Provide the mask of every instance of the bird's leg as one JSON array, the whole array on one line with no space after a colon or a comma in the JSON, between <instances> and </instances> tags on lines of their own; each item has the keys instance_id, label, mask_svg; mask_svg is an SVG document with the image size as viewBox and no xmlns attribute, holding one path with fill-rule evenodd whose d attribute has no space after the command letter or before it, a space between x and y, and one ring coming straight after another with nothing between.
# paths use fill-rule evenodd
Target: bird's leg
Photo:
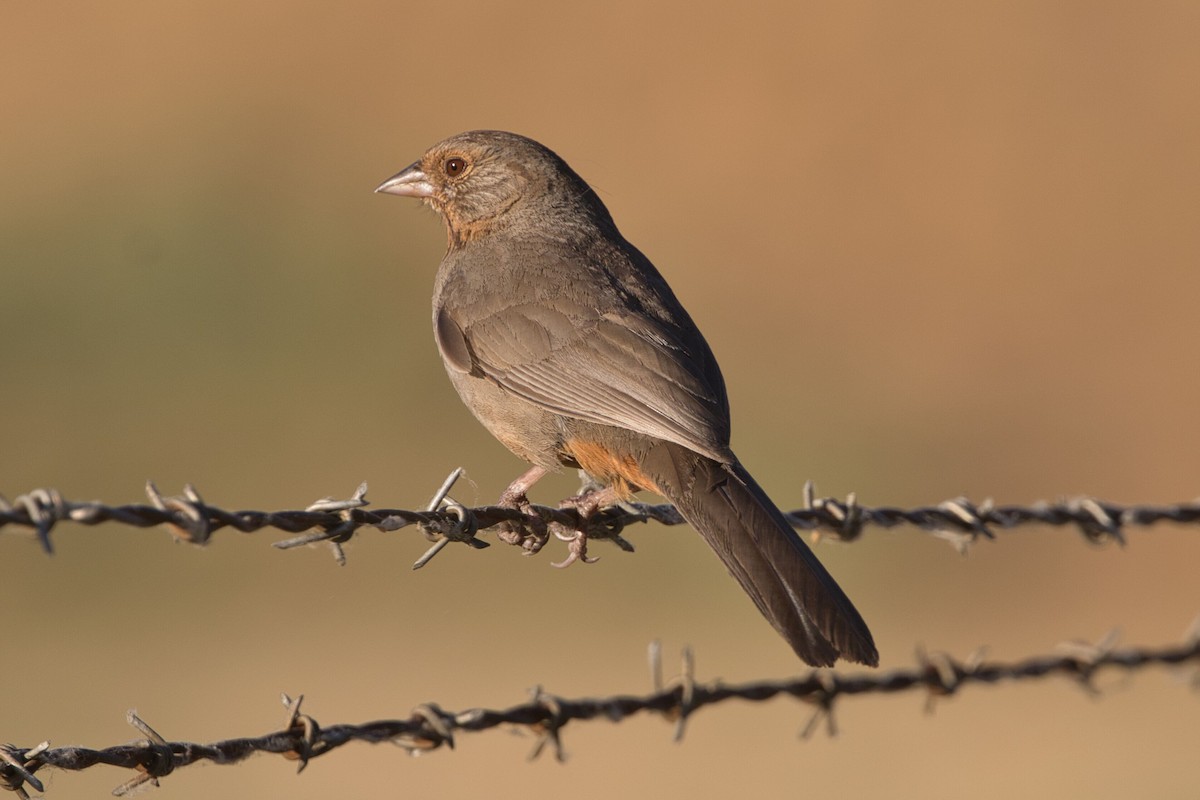
<instances>
[{"instance_id":1,"label":"bird's leg","mask_svg":"<svg viewBox=\"0 0 1200 800\"><path fill-rule=\"evenodd\" d=\"M612 506L628 507L627 499L637 487L627 486L619 477L615 483L606 484L583 469L579 469L580 489L578 493L561 501L559 507L564 509L571 508L579 510L582 516L590 517L598 510Z\"/></svg>"},{"instance_id":2,"label":"bird's leg","mask_svg":"<svg viewBox=\"0 0 1200 800\"><path fill-rule=\"evenodd\" d=\"M528 490L539 480L547 474L547 468L542 466L532 466L527 471L511 482L501 495L498 504L503 507L510 508L517 508L527 512L529 504L527 496Z\"/></svg>"},{"instance_id":3,"label":"bird's leg","mask_svg":"<svg viewBox=\"0 0 1200 800\"><path fill-rule=\"evenodd\" d=\"M569 497L559 503L559 508L567 509L571 508L576 509L580 516L582 522L589 518L598 510L622 503L625 495L614 486L600 487L587 487L580 494Z\"/></svg>"},{"instance_id":4,"label":"bird's leg","mask_svg":"<svg viewBox=\"0 0 1200 800\"><path fill-rule=\"evenodd\" d=\"M581 467L577 471L580 481L580 489L576 496L580 497L605 488L605 484L600 480L593 476Z\"/></svg>"},{"instance_id":5,"label":"bird's leg","mask_svg":"<svg viewBox=\"0 0 1200 800\"><path fill-rule=\"evenodd\" d=\"M526 516L527 523L506 522L498 526L497 538L506 543L521 546L527 555L537 554L549 538L546 524L537 513L532 510L527 495L528 490L549 471L543 466L533 466L509 484L500 497L497 505L502 507L516 509Z\"/></svg>"}]
</instances>

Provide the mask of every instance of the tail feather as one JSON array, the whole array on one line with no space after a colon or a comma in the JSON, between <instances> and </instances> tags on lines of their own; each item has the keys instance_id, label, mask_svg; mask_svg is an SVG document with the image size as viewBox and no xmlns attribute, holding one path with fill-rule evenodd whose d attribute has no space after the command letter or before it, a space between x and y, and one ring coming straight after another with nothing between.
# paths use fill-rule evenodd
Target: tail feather
<instances>
[{"instance_id":1,"label":"tail feather","mask_svg":"<svg viewBox=\"0 0 1200 800\"><path fill-rule=\"evenodd\" d=\"M831 666L838 657L872 666L878 665L878 654L869 629L851 602L757 483L739 463L725 465L674 443L657 441L640 466L713 549L763 614L805 662L817 666Z\"/></svg>"}]
</instances>

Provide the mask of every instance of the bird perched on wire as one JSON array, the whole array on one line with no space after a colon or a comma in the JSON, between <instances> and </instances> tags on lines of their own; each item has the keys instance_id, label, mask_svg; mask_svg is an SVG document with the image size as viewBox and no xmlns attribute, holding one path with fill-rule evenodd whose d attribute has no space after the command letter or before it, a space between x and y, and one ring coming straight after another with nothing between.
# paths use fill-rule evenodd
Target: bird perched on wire
<instances>
[{"instance_id":1,"label":"bird perched on wire","mask_svg":"<svg viewBox=\"0 0 1200 800\"><path fill-rule=\"evenodd\" d=\"M601 199L557 154L531 139L502 131L472 131L438 142L418 160L379 186L376 191L422 199L444 217L449 247L437 273L433 300L434 334L451 381L469 409L498 440L533 466L506 489L500 502L517 507L527 505L526 492L544 474L565 465L582 469L599 488L571 500L584 520L597 509L647 489L666 497L703 537L768 620L807 664L826 666L839 658L875 666L879 659L870 631L851 602L731 451L729 406L723 377L707 343L658 270L622 236ZM580 530L571 547L575 556L586 556L586 533Z\"/></svg>"}]
</instances>

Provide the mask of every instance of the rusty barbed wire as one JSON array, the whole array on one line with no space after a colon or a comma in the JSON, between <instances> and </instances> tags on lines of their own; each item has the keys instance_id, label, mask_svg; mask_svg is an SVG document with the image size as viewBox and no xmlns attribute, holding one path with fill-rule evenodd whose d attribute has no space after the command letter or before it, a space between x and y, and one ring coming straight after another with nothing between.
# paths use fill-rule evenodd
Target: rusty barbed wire
<instances>
[{"instance_id":1,"label":"rusty barbed wire","mask_svg":"<svg viewBox=\"0 0 1200 800\"><path fill-rule=\"evenodd\" d=\"M206 503L191 483L180 496L163 496L152 481L145 486L150 503L112 506L99 502L68 501L55 489L36 489L9 501L0 494L0 529L11 526L31 529L47 554L53 552L50 533L62 521L92 526L109 521L140 528L167 525L177 539L200 545L208 543L215 531L227 527L246 533L272 528L299 535L273 544L282 550L322 541L329 543L339 564L346 560L341 546L364 525L388 532L416 524L434 544L413 566L418 569L449 543L456 540L478 550L490 546L476 534L496 527L503 542L521 545L527 554L540 551L552 532L576 531L582 523L575 509L533 505L521 510L496 505L467 508L447 495L463 470L453 471L425 510L367 509L365 481L348 499L325 498L303 509L268 512L248 510L229 511ZM844 501L817 497L811 480L804 486L804 507L785 514L796 528L850 542L859 538L866 527L893 528L904 525L920 528L964 551L979 539L995 539L995 531L1033 525L1075 528L1088 542L1124 544L1124 529L1168 522L1193 525L1200 522L1200 501L1164 505L1124 505L1083 497L1026 505L996 505L989 499L978 505L963 497L911 509L860 506L853 493ZM685 522L673 506L632 503L601 510L587 521L588 539L607 539L628 552L635 548L621 534L628 525L652 521L672 526Z\"/></svg>"},{"instance_id":2,"label":"rusty barbed wire","mask_svg":"<svg viewBox=\"0 0 1200 800\"><path fill-rule=\"evenodd\" d=\"M136 770L136 774L113 791L119 797L193 763L235 764L256 753L276 753L299 762L300 771L313 759L354 741L395 744L415 755L444 747L454 748L457 734L511 726L534 733L538 739L529 757L534 760L549 746L558 762L566 758L560 733L569 723L603 719L616 723L639 713L655 713L675 723L674 739L681 740L691 715L699 709L734 699L760 703L785 695L813 705L815 711L799 733L808 739L824 722L829 735L836 735L834 704L845 696L926 690L926 712L937 700L953 697L966 685L1036 680L1059 674L1076 682L1090 694L1099 694L1093 679L1100 670L1115 668L1131 671L1154 665L1177 666L1200 663L1200 621L1192 625L1183 643L1158 647L1117 649L1115 632L1097 643L1071 642L1060 645L1058 655L1035 656L1011 663L985 661L980 650L963 660L918 649L915 666L885 672L844 675L817 669L799 677L734 684L697 682L691 652L684 650L680 676L666 684L662 679L661 656L657 643L651 646L650 661L653 690L650 694L567 699L533 688L529 701L501 710L475 708L460 712L448 712L435 703L420 704L406 718L324 726L300 710L303 697L282 696L287 715L283 729L262 736L230 739L207 744L167 740L131 711L126 718L145 738L136 742L99 749L76 747L50 748L48 741L31 748L0 744L0 786L27 800L26 786L43 793L45 788L36 774L43 769L81 770L102 764ZM1200 672L1192 679L1192 687L1200 690Z\"/></svg>"}]
</instances>

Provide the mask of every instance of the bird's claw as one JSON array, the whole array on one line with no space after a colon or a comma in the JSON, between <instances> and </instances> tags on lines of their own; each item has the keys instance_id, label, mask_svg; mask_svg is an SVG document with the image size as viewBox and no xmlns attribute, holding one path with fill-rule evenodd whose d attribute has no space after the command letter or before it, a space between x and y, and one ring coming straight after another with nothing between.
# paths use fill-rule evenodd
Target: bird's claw
<instances>
[{"instance_id":1,"label":"bird's claw","mask_svg":"<svg viewBox=\"0 0 1200 800\"><path fill-rule=\"evenodd\" d=\"M568 549L568 555L562 562L552 562L552 566L562 569L570 566L578 561L587 564L592 564L598 561L599 557L587 556L587 534L583 531L576 531L573 536L567 537L556 531L555 535L559 538L569 542Z\"/></svg>"},{"instance_id":2,"label":"bird's claw","mask_svg":"<svg viewBox=\"0 0 1200 800\"><path fill-rule=\"evenodd\" d=\"M574 509L578 516L577 529L569 530L563 525L552 525L551 529L557 539L568 543L568 555L562 562L552 562L552 567L565 568L579 561L586 564L595 563L600 558L587 555L588 532L592 518L599 509L607 495L607 490L590 488L577 495L565 499L558 505L562 509Z\"/></svg>"}]
</instances>

